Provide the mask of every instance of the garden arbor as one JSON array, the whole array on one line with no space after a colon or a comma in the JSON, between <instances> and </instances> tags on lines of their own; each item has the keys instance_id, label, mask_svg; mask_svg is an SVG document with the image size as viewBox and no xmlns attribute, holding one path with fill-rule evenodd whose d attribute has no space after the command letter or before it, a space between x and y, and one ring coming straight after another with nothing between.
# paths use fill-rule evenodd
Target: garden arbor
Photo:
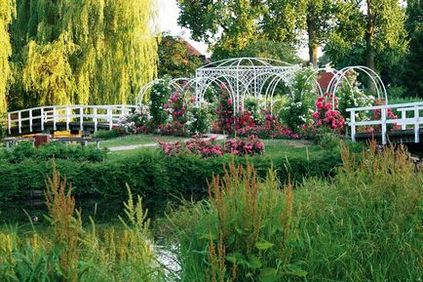
<instances>
[{"instance_id":1,"label":"garden arbor","mask_svg":"<svg viewBox=\"0 0 423 282\"><path fill-rule=\"evenodd\" d=\"M223 85L228 91L233 101L234 109L234 114L244 107L244 99L248 96L252 96L256 98L265 98L266 101L271 101L279 83L282 83L289 88L292 84L296 73L302 68L298 65L292 65L281 61L268 59L256 58L235 58L214 62L197 69L195 82L196 84L195 91L196 105L199 106L204 102L204 96L208 88L214 84Z\"/></svg>"},{"instance_id":2,"label":"garden arbor","mask_svg":"<svg viewBox=\"0 0 423 282\"><path fill-rule=\"evenodd\" d=\"M184 93L191 90L195 96L195 106L200 107L205 101L205 95L208 89L215 86L225 87L233 101L234 110L234 114L243 109L244 99L249 96L257 98L263 98L267 101L271 102L274 94L277 90L278 85L282 84L287 87L290 88L294 80L295 74L301 69L301 65L293 65L277 60L257 58L235 58L214 62L197 69L195 78L178 78L169 80L168 84L171 91L176 91ZM137 103L142 103L148 95L151 89L155 84L163 81L163 79L159 79L149 83L142 88L137 99Z\"/></svg>"},{"instance_id":3,"label":"garden arbor","mask_svg":"<svg viewBox=\"0 0 423 282\"><path fill-rule=\"evenodd\" d=\"M167 84L170 90L185 94L188 92L195 96L195 106L200 107L205 101L205 96L209 88L217 86L223 87L229 94L233 102L234 114L242 110L244 106L244 101L246 97L263 98L267 105L272 105L273 97L278 89L278 85L282 85L290 89L298 72L302 70L301 65L292 65L281 61L269 59L244 57L224 60L213 62L197 69L195 77L191 78L177 78L169 79ZM348 80L349 74L356 72L364 75L370 77L370 81L374 84L375 96L379 99L387 103L387 94L386 89L379 75L369 68L362 66L351 66L338 70L325 68L315 69L307 79L307 83L314 83L316 95L323 96L325 91L331 93L335 96L341 85L347 85L351 90L354 86ZM166 81L166 79L157 79L145 85L141 90L137 98L137 104L141 104L148 100L151 90L155 84ZM326 90L322 88L317 78L323 72L332 73L332 78L329 83Z\"/></svg>"}]
</instances>

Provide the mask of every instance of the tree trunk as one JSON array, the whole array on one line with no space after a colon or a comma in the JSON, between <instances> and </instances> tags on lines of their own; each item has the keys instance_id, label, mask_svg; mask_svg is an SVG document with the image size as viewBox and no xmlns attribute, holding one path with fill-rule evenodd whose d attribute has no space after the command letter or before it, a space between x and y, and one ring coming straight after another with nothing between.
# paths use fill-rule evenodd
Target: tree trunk
<instances>
[{"instance_id":1,"label":"tree trunk","mask_svg":"<svg viewBox=\"0 0 423 282\"><path fill-rule=\"evenodd\" d=\"M318 59L318 52L319 44L317 36L317 28L315 19L309 15L308 14L307 21L308 41L309 56L310 64L311 64L315 67L317 67Z\"/></svg>"},{"instance_id":2,"label":"tree trunk","mask_svg":"<svg viewBox=\"0 0 423 282\"><path fill-rule=\"evenodd\" d=\"M376 54L374 49L373 44L375 29L375 17L371 8L371 4L372 0L367 0L367 16L366 39L366 66L376 72L375 58ZM375 79L372 73L368 80L368 87L369 91L373 94L376 94L376 87L373 81Z\"/></svg>"}]
</instances>

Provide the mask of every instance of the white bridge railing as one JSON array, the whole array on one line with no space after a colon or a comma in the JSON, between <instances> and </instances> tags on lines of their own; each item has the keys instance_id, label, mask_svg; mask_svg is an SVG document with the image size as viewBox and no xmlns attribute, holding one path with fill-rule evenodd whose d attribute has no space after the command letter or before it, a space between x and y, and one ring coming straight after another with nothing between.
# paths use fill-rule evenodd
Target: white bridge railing
<instances>
[{"instance_id":1,"label":"white bridge railing","mask_svg":"<svg viewBox=\"0 0 423 282\"><path fill-rule=\"evenodd\" d=\"M357 127L362 126L380 126L381 130L382 144L387 144L387 126L395 124L401 126L401 130L414 129L414 143L420 143L420 127L423 123L423 114L421 118L420 113L423 109L423 102L417 102L415 103L407 103L376 106L352 108L347 109L350 114L350 122L348 123L351 128L351 135L352 141L356 140ZM357 114L370 112L373 111L380 111L380 119L374 120L356 121ZM388 117L388 111L391 110L400 114L397 119Z\"/></svg>"},{"instance_id":2,"label":"white bridge railing","mask_svg":"<svg viewBox=\"0 0 423 282\"><path fill-rule=\"evenodd\" d=\"M94 131L97 131L99 124L107 125L110 130L117 124L119 118L137 108L137 106L131 105L101 105L97 106L87 105L66 105L62 106L48 106L32 108L7 113L8 121L8 131L10 135L12 132L12 128L17 128L20 135L23 131L23 128L28 128L27 132L29 133L33 132L35 127L40 128L43 132L45 129L47 124L52 124L53 130L57 130L57 124L61 123L66 125L66 130L70 130L70 124L75 122L79 123L79 129L84 131L84 123L91 122L94 124Z\"/></svg>"}]
</instances>

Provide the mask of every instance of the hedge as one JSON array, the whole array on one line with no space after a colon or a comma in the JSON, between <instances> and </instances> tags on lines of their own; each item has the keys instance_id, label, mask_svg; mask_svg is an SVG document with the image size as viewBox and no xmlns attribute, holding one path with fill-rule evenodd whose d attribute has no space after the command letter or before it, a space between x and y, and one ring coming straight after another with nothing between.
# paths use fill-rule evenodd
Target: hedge
<instances>
[{"instance_id":1,"label":"hedge","mask_svg":"<svg viewBox=\"0 0 423 282\"><path fill-rule=\"evenodd\" d=\"M288 157L282 154L258 156L246 159L241 157L225 156L205 159L191 155L186 155L167 157L157 150L147 150L125 157L113 158L100 162L94 162L57 159L56 165L60 172L72 185L77 196L93 195L98 196L117 196L126 195L126 183L130 186L133 193L141 194L145 197L154 196L189 195L193 194L202 195L207 193L207 182L215 174L223 174L224 168L232 162L239 164L244 164L248 161L252 163L257 170L260 176L264 177L268 170L272 168L276 170L280 181L285 183L290 177L292 181L301 181L304 177L317 176L326 176L335 174L335 167L342 163L338 151L320 151L312 153L308 158L304 155L295 155ZM33 159L28 159L18 163L0 163L0 195L1 199L24 198L33 190L44 190L46 178L51 174L52 161L45 161Z\"/></svg>"}]
</instances>

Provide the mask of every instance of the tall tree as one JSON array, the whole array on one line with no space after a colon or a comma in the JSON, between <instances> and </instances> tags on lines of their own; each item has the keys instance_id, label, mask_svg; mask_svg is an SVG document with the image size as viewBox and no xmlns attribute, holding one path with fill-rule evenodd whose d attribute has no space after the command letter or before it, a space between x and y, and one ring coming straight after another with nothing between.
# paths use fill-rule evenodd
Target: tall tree
<instances>
[{"instance_id":1,"label":"tall tree","mask_svg":"<svg viewBox=\"0 0 423 282\"><path fill-rule=\"evenodd\" d=\"M316 67L318 62L318 50L321 45L326 42L329 30L329 25L333 15L333 1L327 0L303 0L303 8L306 12L302 13L305 17L304 21L306 26L305 30L307 31L308 39L308 51L311 64Z\"/></svg>"},{"instance_id":2,"label":"tall tree","mask_svg":"<svg viewBox=\"0 0 423 282\"><path fill-rule=\"evenodd\" d=\"M194 54L195 50L190 50L190 45L182 39L166 34L164 34L161 39L159 45L158 52L159 50L159 56L158 73L159 77L168 76L173 78L182 77L192 77L195 73L196 69L205 63L205 58L202 58L200 54Z\"/></svg>"},{"instance_id":3,"label":"tall tree","mask_svg":"<svg viewBox=\"0 0 423 282\"><path fill-rule=\"evenodd\" d=\"M9 32L9 26L12 20L12 16L14 15L15 11L15 2L12 0L2 0L0 3L0 67L0 116L7 112L6 94L8 90L8 86L10 78L10 74L9 57L10 59L12 49L11 48Z\"/></svg>"},{"instance_id":4,"label":"tall tree","mask_svg":"<svg viewBox=\"0 0 423 282\"><path fill-rule=\"evenodd\" d=\"M308 44L311 62L317 66L317 52L320 45L325 42L327 36L328 24L331 17L331 0L301 0L297 1L287 0L268 0L264 1L254 0L236 0L220 1L204 0L179 0L181 11L179 21L181 25L192 30L194 38L213 42L213 59L219 59L242 52L250 44L257 41L288 45L292 47L299 45L304 31L308 34ZM213 37L216 33L218 36Z\"/></svg>"},{"instance_id":5,"label":"tall tree","mask_svg":"<svg viewBox=\"0 0 423 282\"><path fill-rule=\"evenodd\" d=\"M181 13L178 21L181 26L189 28L192 32L193 38L197 40L203 40L210 43L214 43L213 49L218 53L224 53L228 51L238 50L244 48L248 42L252 40L257 35L258 25L258 16L260 11L260 7L259 3L253 3L260 1L240 0L217 1L209 0L178 0Z\"/></svg>"},{"instance_id":6,"label":"tall tree","mask_svg":"<svg viewBox=\"0 0 423 282\"><path fill-rule=\"evenodd\" d=\"M39 104L87 103L94 104L106 103L111 104L133 102L140 86L154 78L157 71L157 42L151 30L154 12L153 0L69 0L17 0L17 17L12 26L13 61L16 72L16 82L14 86L14 95L10 99L16 107L24 107Z\"/></svg>"},{"instance_id":7,"label":"tall tree","mask_svg":"<svg viewBox=\"0 0 423 282\"><path fill-rule=\"evenodd\" d=\"M406 26L409 34L410 44L409 51L405 65L404 80L410 94L417 96L423 97L423 1L419 0L407 0L407 22Z\"/></svg>"},{"instance_id":8,"label":"tall tree","mask_svg":"<svg viewBox=\"0 0 423 282\"><path fill-rule=\"evenodd\" d=\"M405 53L407 49L406 31L404 25L406 19L404 10L401 6L399 0L335 0L336 14L335 27L324 50L336 65L340 67L350 64L366 64L366 66L376 71L380 70L382 64L395 64Z\"/></svg>"}]
</instances>

